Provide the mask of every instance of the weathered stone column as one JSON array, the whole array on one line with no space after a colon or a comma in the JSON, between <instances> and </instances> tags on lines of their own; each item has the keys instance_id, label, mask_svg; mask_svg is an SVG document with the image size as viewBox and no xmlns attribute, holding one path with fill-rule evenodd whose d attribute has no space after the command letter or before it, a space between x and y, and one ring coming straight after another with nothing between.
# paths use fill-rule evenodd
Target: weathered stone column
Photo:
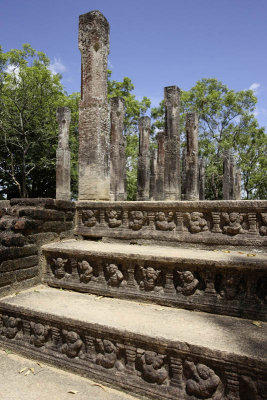
<instances>
[{"instance_id":1,"label":"weathered stone column","mask_svg":"<svg viewBox=\"0 0 267 400\"><path fill-rule=\"evenodd\" d=\"M186 113L186 132L187 144L185 160L186 171L185 192L185 200L199 200L198 179L198 127L198 116L195 112L193 113Z\"/></svg>"},{"instance_id":2,"label":"weathered stone column","mask_svg":"<svg viewBox=\"0 0 267 400\"><path fill-rule=\"evenodd\" d=\"M150 152L149 147L150 129L150 125L151 121L149 117L145 116L139 119L139 150L138 161L137 184L137 200L144 201L149 200L150 173Z\"/></svg>"},{"instance_id":3,"label":"weathered stone column","mask_svg":"<svg viewBox=\"0 0 267 400\"><path fill-rule=\"evenodd\" d=\"M157 168L157 154L155 149L151 149L150 154L150 200L156 200L156 186Z\"/></svg>"},{"instance_id":4,"label":"weathered stone column","mask_svg":"<svg viewBox=\"0 0 267 400\"><path fill-rule=\"evenodd\" d=\"M230 182L229 189L229 199L231 200L235 200L235 187L236 169L235 160L232 154L230 152L230 179L229 184Z\"/></svg>"},{"instance_id":5,"label":"weathered stone column","mask_svg":"<svg viewBox=\"0 0 267 400\"><path fill-rule=\"evenodd\" d=\"M56 199L65 200L70 200L70 161L69 138L69 130L71 118L71 110L67 107L61 107L57 109L57 113L56 115L59 129L58 142L58 147L56 151Z\"/></svg>"},{"instance_id":6,"label":"weathered stone column","mask_svg":"<svg viewBox=\"0 0 267 400\"><path fill-rule=\"evenodd\" d=\"M123 135L124 125L124 117L125 111L124 106L124 102L123 98L119 97L115 97L110 99L111 111L111 125L110 148L110 200L121 201L125 200L126 167L125 150L125 140Z\"/></svg>"},{"instance_id":7,"label":"weathered stone column","mask_svg":"<svg viewBox=\"0 0 267 400\"><path fill-rule=\"evenodd\" d=\"M105 17L98 11L94 11L79 16L79 47L81 54L81 99L79 109L79 200L109 200L110 184L109 160L110 120L109 111L109 107L107 99L107 59L109 51L109 24Z\"/></svg>"},{"instance_id":8,"label":"weathered stone column","mask_svg":"<svg viewBox=\"0 0 267 400\"><path fill-rule=\"evenodd\" d=\"M156 200L164 200L164 182L165 162L165 144L164 146L165 140L165 133L163 132L158 132L158 141L157 139L158 144L157 163L157 167L156 188Z\"/></svg>"},{"instance_id":9,"label":"weathered stone column","mask_svg":"<svg viewBox=\"0 0 267 400\"><path fill-rule=\"evenodd\" d=\"M224 151L223 165L223 200L229 200L230 198L230 154L229 150L225 150L227 151Z\"/></svg>"},{"instance_id":10,"label":"weathered stone column","mask_svg":"<svg viewBox=\"0 0 267 400\"><path fill-rule=\"evenodd\" d=\"M180 142L179 123L180 101L180 89L176 86L164 87L165 109L165 161L164 184L165 200L179 200L181 197L180 158Z\"/></svg>"},{"instance_id":11,"label":"weathered stone column","mask_svg":"<svg viewBox=\"0 0 267 400\"><path fill-rule=\"evenodd\" d=\"M205 161L204 159L200 159L199 162L199 199L201 200L205 200Z\"/></svg>"},{"instance_id":12,"label":"weathered stone column","mask_svg":"<svg viewBox=\"0 0 267 400\"><path fill-rule=\"evenodd\" d=\"M182 151L181 169L181 200L185 200L186 186L186 153L187 149L184 147Z\"/></svg>"},{"instance_id":13,"label":"weathered stone column","mask_svg":"<svg viewBox=\"0 0 267 400\"><path fill-rule=\"evenodd\" d=\"M240 200L241 198L241 170L238 166L236 169L235 182L235 200Z\"/></svg>"}]
</instances>

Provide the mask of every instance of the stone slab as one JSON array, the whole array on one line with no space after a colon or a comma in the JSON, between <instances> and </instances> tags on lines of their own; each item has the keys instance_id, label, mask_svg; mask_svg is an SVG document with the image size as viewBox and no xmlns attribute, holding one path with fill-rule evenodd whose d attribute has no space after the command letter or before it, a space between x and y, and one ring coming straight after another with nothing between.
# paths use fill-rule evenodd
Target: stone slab
<instances>
[{"instance_id":1,"label":"stone slab","mask_svg":"<svg viewBox=\"0 0 267 400\"><path fill-rule=\"evenodd\" d=\"M0 367L1 375L0 386L1 400L70 400L74 398L76 400L137 400L137 398L118 391L106 386L100 385L96 382L53 367L46 364L37 362L13 353L0 349ZM34 372L30 372L32 368Z\"/></svg>"},{"instance_id":2,"label":"stone slab","mask_svg":"<svg viewBox=\"0 0 267 400\"><path fill-rule=\"evenodd\" d=\"M77 372L85 374L134 393L142 394L155 399L237 399L246 400L242 394L249 381L259 388L266 387L267 363L266 323L254 324L248 320L163 307L70 292L40 286L13 296L2 299L0 303L0 311L3 317L0 339L1 345L27 354ZM196 380L202 373L208 375L209 388L204 393L202 386L194 390ZM189 397L193 392L198 394L194 397ZM41 336L37 334L39 327Z\"/></svg>"}]
</instances>

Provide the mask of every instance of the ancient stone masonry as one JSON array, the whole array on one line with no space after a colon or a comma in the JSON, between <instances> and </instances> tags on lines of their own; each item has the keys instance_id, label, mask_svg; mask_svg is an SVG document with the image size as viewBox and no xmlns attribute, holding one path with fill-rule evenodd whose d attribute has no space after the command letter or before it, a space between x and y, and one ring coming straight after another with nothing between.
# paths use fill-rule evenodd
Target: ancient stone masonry
<instances>
[{"instance_id":1,"label":"ancient stone masonry","mask_svg":"<svg viewBox=\"0 0 267 400\"><path fill-rule=\"evenodd\" d=\"M165 113L165 158L164 181L164 186L165 200L180 200L181 196L180 160L180 134L179 130L180 106L180 89L176 86L164 87Z\"/></svg>"},{"instance_id":2,"label":"ancient stone masonry","mask_svg":"<svg viewBox=\"0 0 267 400\"><path fill-rule=\"evenodd\" d=\"M125 140L123 135L124 125L123 123L125 111L124 108L124 102L123 98L119 97L115 97L110 100L111 108L111 125L110 148L110 200L121 201L125 200L126 167L125 150Z\"/></svg>"},{"instance_id":3,"label":"ancient stone masonry","mask_svg":"<svg viewBox=\"0 0 267 400\"><path fill-rule=\"evenodd\" d=\"M185 200L198 200L199 198L198 175L199 171L198 154L198 117L197 113L186 113L186 129L187 145L185 157Z\"/></svg>"},{"instance_id":4,"label":"ancient stone masonry","mask_svg":"<svg viewBox=\"0 0 267 400\"><path fill-rule=\"evenodd\" d=\"M105 17L98 11L94 11L80 16L79 21L79 47L81 54L82 61L81 78L81 99L79 107L79 200L109 200L110 186L109 155L110 127L109 107L107 99L107 58L109 51L109 25Z\"/></svg>"},{"instance_id":5,"label":"ancient stone masonry","mask_svg":"<svg viewBox=\"0 0 267 400\"><path fill-rule=\"evenodd\" d=\"M193 253L187 249L172 249L164 247L153 249L146 247L140 250L139 246L121 245L119 250L115 244L99 243L79 246L73 242L74 248L69 250L70 243L53 244L43 247L43 251L46 258L46 282L51 286L107 296L144 300L170 306L175 306L190 309L195 309L214 313L267 320L267 281L266 277L267 263L267 257L258 255L250 259L245 252L215 253L208 251L195 249ZM162 222L158 219L159 223L162 228L171 230L175 228L175 223Z\"/></svg>"},{"instance_id":6,"label":"ancient stone masonry","mask_svg":"<svg viewBox=\"0 0 267 400\"><path fill-rule=\"evenodd\" d=\"M198 182L199 188L198 186L199 194L199 200L205 200L205 160L201 158L200 157L199 164L199 175ZM240 199L241 198L237 199L240 200Z\"/></svg>"},{"instance_id":7,"label":"ancient stone masonry","mask_svg":"<svg viewBox=\"0 0 267 400\"><path fill-rule=\"evenodd\" d=\"M69 139L69 129L71 118L71 110L67 107L61 107L57 109L57 119L59 128L58 147L56 153L56 198L60 200L70 200L70 162Z\"/></svg>"},{"instance_id":8,"label":"ancient stone masonry","mask_svg":"<svg viewBox=\"0 0 267 400\"><path fill-rule=\"evenodd\" d=\"M150 196L149 196L151 201L156 200L157 178L157 154L155 149L151 149L150 154Z\"/></svg>"},{"instance_id":9,"label":"ancient stone masonry","mask_svg":"<svg viewBox=\"0 0 267 400\"><path fill-rule=\"evenodd\" d=\"M236 165L233 154L228 150L224 152L223 171L223 200L239 200L241 196L241 172L240 168L237 168Z\"/></svg>"},{"instance_id":10,"label":"ancient stone masonry","mask_svg":"<svg viewBox=\"0 0 267 400\"><path fill-rule=\"evenodd\" d=\"M38 316L26 311L22 312L15 308L5 306L0 308L0 343L4 346L16 351L18 349L29 357L34 357L54 365L74 370L98 380L114 384L118 387L155 399L184 400L190 399L215 400L264 400L266 392L266 366L263 362L256 367L254 360L249 360L245 357L230 355L224 352L201 349L196 346L177 341L173 342L152 340L143 336L135 337L126 332L119 332L92 324L83 325L73 319L55 321L52 316ZM228 368L231 363L235 363L236 369ZM257 374L252 373L255 366L257 370ZM252 397L245 397L249 393Z\"/></svg>"},{"instance_id":11,"label":"ancient stone masonry","mask_svg":"<svg viewBox=\"0 0 267 400\"><path fill-rule=\"evenodd\" d=\"M149 200L150 182L150 151L149 147L150 133L150 127L151 121L149 117L145 116L139 119L139 151L138 160L137 183L137 200L144 201Z\"/></svg>"},{"instance_id":12,"label":"ancient stone masonry","mask_svg":"<svg viewBox=\"0 0 267 400\"><path fill-rule=\"evenodd\" d=\"M74 208L74 203L68 201L49 199L13 199L6 203L7 207L1 209L0 218L0 297L41 282L41 267L39 264L39 252L41 244L57 239L64 232L67 237L73 228Z\"/></svg>"},{"instance_id":13,"label":"ancient stone masonry","mask_svg":"<svg viewBox=\"0 0 267 400\"><path fill-rule=\"evenodd\" d=\"M158 144L157 163L156 185L156 196L155 200L164 200L164 181L165 161L165 146L164 144L165 140L165 136L164 132L158 132L158 141L157 139Z\"/></svg>"},{"instance_id":14,"label":"ancient stone masonry","mask_svg":"<svg viewBox=\"0 0 267 400\"><path fill-rule=\"evenodd\" d=\"M206 246L217 248L224 245L233 246L242 246L250 248L254 246L266 246L267 242L266 227L267 201L196 201L192 202L183 201L179 202L151 202L147 203L135 202L111 202L107 204L103 202L77 203L78 226L75 233L90 237L102 237L133 240L149 240L187 243L188 245L197 244L201 247Z\"/></svg>"}]
</instances>

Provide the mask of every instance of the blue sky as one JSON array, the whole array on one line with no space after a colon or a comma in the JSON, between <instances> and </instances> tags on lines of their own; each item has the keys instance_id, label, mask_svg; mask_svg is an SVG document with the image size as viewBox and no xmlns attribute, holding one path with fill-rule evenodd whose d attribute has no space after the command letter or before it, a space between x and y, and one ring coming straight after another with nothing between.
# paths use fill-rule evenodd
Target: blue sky
<instances>
[{"instance_id":1,"label":"blue sky","mask_svg":"<svg viewBox=\"0 0 267 400\"><path fill-rule=\"evenodd\" d=\"M154 107L162 99L164 86L177 85L184 90L188 90L201 78L215 77L234 90L254 88L258 99L256 114L261 126L267 127L267 8L267 0L96 0L0 0L0 42L6 51L12 48L20 48L23 43L30 43L35 49L43 51L50 57L54 70L62 74L64 86L68 93L80 90L80 55L78 49L78 18L80 14L96 9L100 10L107 18L111 26L109 67L113 70L112 79L122 80L124 76L130 77L135 85L135 93L138 98L145 96L151 98Z\"/></svg>"}]
</instances>

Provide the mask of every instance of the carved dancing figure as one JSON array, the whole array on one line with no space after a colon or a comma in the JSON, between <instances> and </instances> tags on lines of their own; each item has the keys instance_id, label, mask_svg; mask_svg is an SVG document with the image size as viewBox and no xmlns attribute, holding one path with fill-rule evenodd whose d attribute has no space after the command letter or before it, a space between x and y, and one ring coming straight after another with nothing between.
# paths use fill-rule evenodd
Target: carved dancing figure
<instances>
[{"instance_id":1,"label":"carved dancing figure","mask_svg":"<svg viewBox=\"0 0 267 400\"><path fill-rule=\"evenodd\" d=\"M157 286L156 287L156 282L161 272L160 270L157 270L152 267L149 267L145 268L142 266L140 266L141 271L142 273L143 279L140 283L140 288L149 291L157 290L156 291L162 290L163 289Z\"/></svg>"},{"instance_id":2,"label":"carved dancing figure","mask_svg":"<svg viewBox=\"0 0 267 400\"><path fill-rule=\"evenodd\" d=\"M185 296L193 295L195 292L199 283L198 279L196 279L191 271L177 271L180 281L181 284L182 285L177 287L177 293L181 293Z\"/></svg>"},{"instance_id":3,"label":"carved dancing figure","mask_svg":"<svg viewBox=\"0 0 267 400\"><path fill-rule=\"evenodd\" d=\"M66 342L62 345L60 349L62 353L67 355L70 358L80 357L81 359L84 355L84 349L85 347L83 342L80 337L76 332L72 331L62 330L62 333L64 337Z\"/></svg>"},{"instance_id":4,"label":"carved dancing figure","mask_svg":"<svg viewBox=\"0 0 267 400\"><path fill-rule=\"evenodd\" d=\"M142 372L143 378L147 381L151 383L156 383L160 385L164 383L167 379L168 377L168 373L165 367L164 366L164 356L152 351L146 351L141 357Z\"/></svg>"},{"instance_id":5,"label":"carved dancing figure","mask_svg":"<svg viewBox=\"0 0 267 400\"><path fill-rule=\"evenodd\" d=\"M41 324L42 323L35 323L31 322L31 328L33 332L32 336L31 334L30 342L36 346L37 347L41 347L45 346L48 339L50 330L50 326Z\"/></svg>"},{"instance_id":6,"label":"carved dancing figure","mask_svg":"<svg viewBox=\"0 0 267 400\"><path fill-rule=\"evenodd\" d=\"M97 344L100 351L100 354L97 355L96 360L96 364L100 365L106 369L110 369L115 367L117 370L121 371L125 368L123 364L118 358L119 347L115 346L111 341L104 339L105 340L97 339Z\"/></svg>"},{"instance_id":7,"label":"carved dancing figure","mask_svg":"<svg viewBox=\"0 0 267 400\"><path fill-rule=\"evenodd\" d=\"M176 227L175 223L173 221L173 212L169 212L167 218L164 212L161 211L156 214L156 226L159 230L166 231L173 231Z\"/></svg>"},{"instance_id":8,"label":"carved dancing figure","mask_svg":"<svg viewBox=\"0 0 267 400\"><path fill-rule=\"evenodd\" d=\"M84 225L88 227L94 227L97 223L97 219L94 211L90 209L88 210L83 210L82 213L82 220Z\"/></svg>"},{"instance_id":9,"label":"carved dancing figure","mask_svg":"<svg viewBox=\"0 0 267 400\"><path fill-rule=\"evenodd\" d=\"M84 261L78 262L80 274L80 281L84 283L87 283L92 279L93 275L93 269L91 265L86 260L82 260Z\"/></svg>"},{"instance_id":10,"label":"carved dancing figure","mask_svg":"<svg viewBox=\"0 0 267 400\"><path fill-rule=\"evenodd\" d=\"M261 213L262 220L264 224L264 225L261 226L259 231L262 236L266 236L267 234L267 213Z\"/></svg>"},{"instance_id":11,"label":"carved dancing figure","mask_svg":"<svg viewBox=\"0 0 267 400\"><path fill-rule=\"evenodd\" d=\"M56 258L58 259L53 259L55 270L54 274L56 278L61 279L65 277L67 275L65 270L65 266L68 260L69 259Z\"/></svg>"},{"instance_id":12,"label":"carved dancing figure","mask_svg":"<svg viewBox=\"0 0 267 400\"><path fill-rule=\"evenodd\" d=\"M140 230L143 226L145 222L146 216L145 218L145 214L141 211L132 211L131 214L132 219L129 224L129 228L133 229L134 230Z\"/></svg>"},{"instance_id":13,"label":"carved dancing figure","mask_svg":"<svg viewBox=\"0 0 267 400\"><path fill-rule=\"evenodd\" d=\"M203 213L197 212L192 212L191 214L189 213L186 214L189 222L189 229L191 233L196 233L208 231L208 229L207 222L203 216Z\"/></svg>"},{"instance_id":14,"label":"carved dancing figure","mask_svg":"<svg viewBox=\"0 0 267 400\"><path fill-rule=\"evenodd\" d=\"M207 399L212 398L216 391L221 389L222 384L220 378L216 375L214 371L205 365L200 363L196 365L190 361L185 361L185 367L186 375L191 379L187 379L186 386L186 390L189 395L193 395L201 399ZM216 397L216 400L222 398L220 397Z\"/></svg>"},{"instance_id":15,"label":"carved dancing figure","mask_svg":"<svg viewBox=\"0 0 267 400\"><path fill-rule=\"evenodd\" d=\"M120 218L119 220L119 215L117 211L115 210L111 210L107 212L108 216L108 223L111 228L115 228L120 226L122 222Z\"/></svg>"},{"instance_id":16,"label":"carved dancing figure","mask_svg":"<svg viewBox=\"0 0 267 400\"><path fill-rule=\"evenodd\" d=\"M19 331L19 325L22 319L13 317L7 317L9 316L5 315L3 316L2 317L3 321L3 325L2 334L8 338L8 339L12 339L15 338L15 337Z\"/></svg>"},{"instance_id":17,"label":"carved dancing figure","mask_svg":"<svg viewBox=\"0 0 267 400\"><path fill-rule=\"evenodd\" d=\"M109 274L108 285L115 287L118 287L123 281L124 276L123 275L121 271L119 270L118 266L114 264L109 264L111 265L107 266L107 270Z\"/></svg>"},{"instance_id":18,"label":"carved dancing figure","mask_svg":"<svg viewBox=\"0 0 267 400\"><path fill-rule=\"evenodd\" d=\"M223 276L221 287L221 289L219 293L221 296L227 298L228 300L232 300L238 295L240 280L240 278L236 275L230 274L232 275L227 274L226 276Z\"/></svg>"},{"instance_id":19,"label":"carved dancing figure","mask_svg":"<svg viewBox=\"0 0 267 400\"><path fill-rule=\"evenodd\" d=\"M243 229L241 224L243 220L243 216L238 213L234 212L233 212L228 215L227 213L223 213L223 216L226 221L227 225L223 227L223 231L224 233L232 235L241 234L245 233L244 229Z\"/></svg>"}]
</instances>

